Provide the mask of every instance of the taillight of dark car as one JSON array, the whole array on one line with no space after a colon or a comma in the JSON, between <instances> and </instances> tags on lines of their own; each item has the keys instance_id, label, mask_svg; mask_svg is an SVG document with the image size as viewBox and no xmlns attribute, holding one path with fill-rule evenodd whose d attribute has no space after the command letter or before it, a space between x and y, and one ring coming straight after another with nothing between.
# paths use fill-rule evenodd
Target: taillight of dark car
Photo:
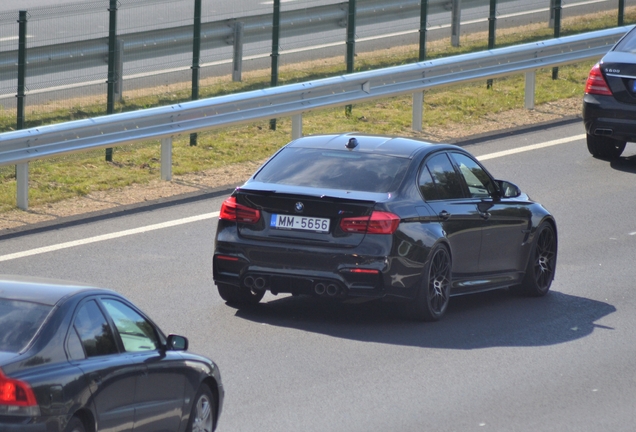
<instances>
[{"instance_id":1,"label":"taillight of dark car","mask_svg":"<svg viewBox=\"0 0 636 432\"><path fill-rule=\"evenodd\" d=\"M612 96L612 92L607 83L603 75L598 62L591 70L588 77L585 88L585 94L601 95Z\"/></svg>"},{"instance_id":2,"label":"taillight of dark car","mask_svg":"<svg viewBox=\"0 0 636 432\"><path fill-rule=\"evenodd\" d=\"M5 376L0 369L0 415L21 415L32 416L39 415L39 408L33 392L30 386L26 383L22 381L9 378Z\"/></svg>"},{"instance_id":3,"label":"taillight of dark car","mask_svg":"<svg viewBox=\"0 0 636 432\"><path fill-rule=\"evenodd\" d=\"M343 218L340 223L340 227L344 232L355 233L382 234L392 234L396 231L400 221L400 217L390 212L374 211L371 216Z\"/></svg>"},{"instance_id":4,"label":"taillight of dark car","mask_svg":"<svg viewBox=\"0 0 636 432\"><path fill-rule=\"evenodd\" d=\"M235 197L229 197L222 204L219 217L221 219L247 224L254 224L258 222L260 218L260 211L237 203Z\"/></svg>"}]
</instances>

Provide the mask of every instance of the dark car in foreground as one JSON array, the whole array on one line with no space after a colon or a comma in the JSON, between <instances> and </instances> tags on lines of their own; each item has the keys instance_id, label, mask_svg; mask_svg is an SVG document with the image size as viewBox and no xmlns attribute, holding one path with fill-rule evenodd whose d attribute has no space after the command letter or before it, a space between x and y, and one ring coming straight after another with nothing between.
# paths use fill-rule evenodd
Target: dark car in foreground
<instances>
[{"instance_id":1,"label":"dark car in foreground","mask_svg":"<svg viewBox=\"0 0 636 432\"><path fill-rule=\"evenodd\" d=\"M0 277L0 431L57 432L141 431L156 432L211 432L215 427L221 411L224 393L218 368L210 359L186 352L189 342L184 336L172 335L166 336L149 318L127 299L113 291L63 282L17 277Z\"/></svg>"},{"instance_id":2,"label":"dark car in foreground","mask_svg":"<svg viewBox=\"0 0 636 432\"><path fill-rule=\"evenodd\" d=\"M626 142L636 142L636 26L624 35L609 52L591 69L586 84L583 105L583 118L586 134L588 150L593 156L604 159L618 159L626 147Z\"/></svg>"},{"instance_id":3,"label":"dark car in foreground","mask_svg":"<svg viewBox=\"0 0 636 432\"><path fill-rule=\"evenodd\" d=\"M354 134L308 136L293 141L281 149L223 203L220 211L213 258L213 277L221 297L230 304L259 303L265 292L301 294L338 299L383 299L404 301L409 317L429 321L438 320L446 311L450 296L507 287L518 293L541 297L547 293L554 277L557 254L557 230L554 218L543 206L531 200L512 183L494 179L471 154L457 146L426 143L415 139Z\"/></svg>"}]
</instances>

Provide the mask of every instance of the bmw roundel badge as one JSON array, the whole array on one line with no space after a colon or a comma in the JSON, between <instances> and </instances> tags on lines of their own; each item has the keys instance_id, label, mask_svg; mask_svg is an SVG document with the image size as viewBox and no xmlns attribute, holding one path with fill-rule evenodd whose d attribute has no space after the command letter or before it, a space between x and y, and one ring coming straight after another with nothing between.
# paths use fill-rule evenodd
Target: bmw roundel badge
<instances>
[{"instance_id":1,"label":"bmw roundel badge","mask_svg":"<svg viewBox=\"0 0 636 432\"><path fill-rule=\"evenodd\" d=\"M295 205L295 211L298 213L302 213L304 209L304 204L301 202L297 202Z\"/></svg>"}]
</instances>

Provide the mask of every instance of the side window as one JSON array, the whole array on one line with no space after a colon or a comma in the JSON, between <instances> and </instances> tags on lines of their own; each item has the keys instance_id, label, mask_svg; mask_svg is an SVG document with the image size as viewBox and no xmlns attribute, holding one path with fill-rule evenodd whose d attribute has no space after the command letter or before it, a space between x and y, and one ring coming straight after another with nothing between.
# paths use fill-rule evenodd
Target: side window
<instances>
[{"instance_id":1,"label":"side window","mask_svg":"<svg viewBox=\"0 0 636 432\"><path fill-rule=\"evenodd\" d=\"M468 187L471 197L476 198L487 198L491 196L495 190L492 180L484 170L471 158L465 155L457 153L451 153L452 157L455 161Z\"/></svg>"},{"instance_id":2,"label":"side window","mask_svg":"<svg viewBox=\"0 0 636 432\"><path fill-rule=\"evenodd\" d=\"M67 352L70 359L78 360L86 358L82 343L74 326L69 332L67 343Z\"/></svg>"},{"instance_id":3,"label":"side window","mask_svg":"<svg viewBox=\"0 0 636 432\"><path fill-rule=\"evenodd\" d=\"M419 177L419 188L422 195L426 201L437 200L438 196L433 179L429 171L427 166L423 166L422 170Z\"/></svg>"},{"instance_id":4,"label":"side window","mask_svg":"<svg viewBox=\"0 0 636 432\"><path fill-rule=\"evenodd\" d=\"M456 199L465 197L460 179L446 153L442 153L432 157L426 164L434 183L437 194L437 199L443 200L446 199Z\"/></svg>"},{"instance_id":5,"label":"side window","mask_svg":"<svg viewBox=\"0 0 636 432\"><path fill-rule=\"evenodd\" d=\"M159 343L153 327L147 320L134 310L125 304L119 301L111 299L103 299L102 301L108 313L111 317L120 336L126 352L136 352L154 350L159 349Z\"/></svg>"},{"instance_id":6,"label":"side window","mask_svg":"<svg viewBox=\"0 0 636 432\"><path fill-rule=\"evenodd\" d=\"M87 357L92 357L117 353L118 351L111 329L105 317L99 308L95 301L91 300L82 305L75 319L74 325L82 343Z\"/></svg>"}]
</instances>

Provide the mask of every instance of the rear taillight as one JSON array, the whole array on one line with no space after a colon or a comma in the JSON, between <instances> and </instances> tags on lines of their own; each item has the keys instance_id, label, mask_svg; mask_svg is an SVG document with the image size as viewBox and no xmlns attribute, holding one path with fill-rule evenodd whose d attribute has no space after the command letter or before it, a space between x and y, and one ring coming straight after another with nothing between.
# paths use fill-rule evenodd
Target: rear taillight
<instances>
[{"instance_id":1,"label":"rear taillight","mask_svg":"<svg viewBox=\"0 0 636 432\"><path fill-rule=\"evenodd\" d=\"M612 92L607 83L604 77L600 68L598 62L591 70L588 77L585 88L585 94L603 95L612 96Z\"/></svg>"},{"instance_id":2,"label":"rear taillight","mask_svg":"<svg viewBox=\"0 0 636 432\"><path fill-rule=\"evenodd\" d=\"M23 381L7 378L0 369L0 414L30 415L39 412L36 399L30 386Z\"/></svg>"},{"instance_id":3,"label":"rear taillight","mask_svg":"<svg viewBox=\"0 0 636 432\"><path fill-rule=\"evenodd\" d=\"M256 224L260 218L260 211L237 203L235 197L229 197L222 204L219 217L221 219L247 224Z\"/></svg>"},{"instance_id":4,"label":"rear taillight","mask_svg":"<svg viewBox=\"0 0 636 432\"><path fill-rule=\"evenodd\" d=\"M340 223L340 227L343 231L353 233L384 234L391 234L396 231L400 221L400 217L390 212L374 211L370 216L346 218L343 218Z\"/></svg>"}]
</instances>

